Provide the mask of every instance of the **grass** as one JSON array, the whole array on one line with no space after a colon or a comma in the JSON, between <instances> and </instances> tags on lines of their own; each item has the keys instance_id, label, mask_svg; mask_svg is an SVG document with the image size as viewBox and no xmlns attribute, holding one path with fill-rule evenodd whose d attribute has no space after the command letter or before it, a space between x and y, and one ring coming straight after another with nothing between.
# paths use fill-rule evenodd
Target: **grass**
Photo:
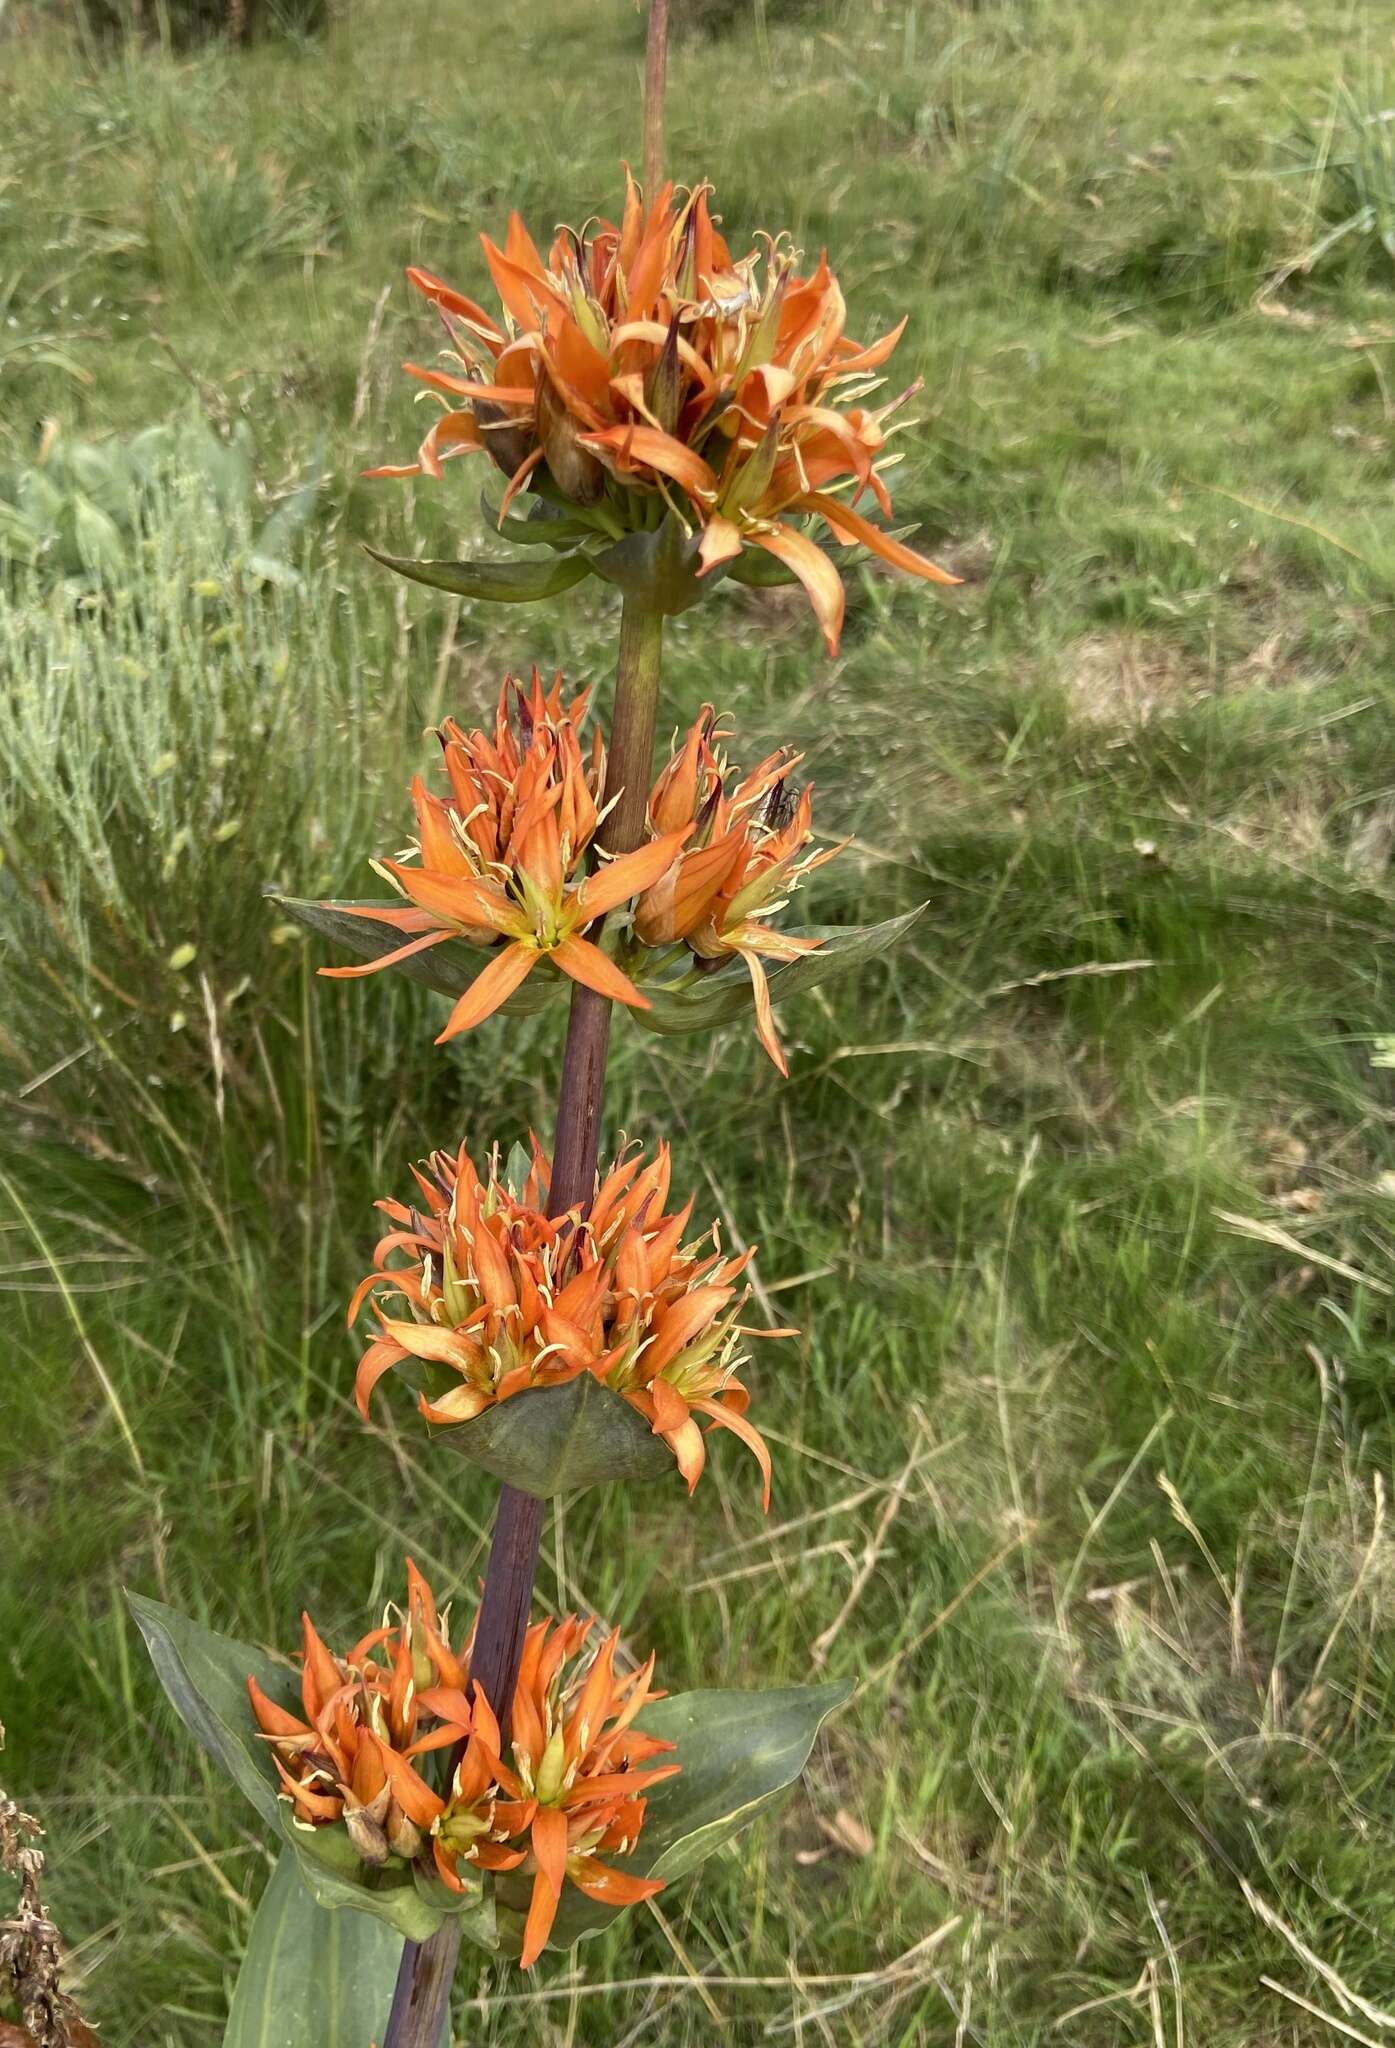
<instances>
[{"instance_id":1,"label":"grass","mask_svg":"<svg viewBox=\"0 0 1395 2048\"><path fill-rule=\"evenodd\" d=\"M1395 1447L1392 1075L1369 1056L1390 1029L1395 380L1385 252L1351 218L1349 126L1371 115L1389 23L1360 4L1121 11L1099 0L870 1L750 16L677 51L670 118L674 169L712 177L731 225L785 224L837 261L859 333L910 312L904 371L927 379L896 502L968 582L948 601L863 573L832 670L799 604L730 594L669 632L671 722L711 695L737 709L752 759L780 738L806 746L827 829L857 838L811 893L830 922L932 907L900 955L786 1013L793 1074L782 1086L747 1034L658 1042L620 1031L610 1127L673 1136L679 1177L760 1251L771 1312L808 1333L788 1363L759 1360L758 1403L780 1453L772 1525L759 1527L740 1453L720 1454L690 1510L662 1488L566 1504L548 1534L540 1597L592 1605L656 1648L671 1686L852 1675L861 1686L784 1815L581 1956L459 2004L459 2040L688 2043L733 2041L1290 2048L1382 2036L1395 1999L1395 1670L1387 1477ZM48 1824L52 1892L84 2003L115 2048L214 2040L267 1861L249 1817L170 1719L121 1611L123 1583L283 1646L301 1605L347 1629L395 1584L405 1548L448 1586L477 1581L493 1485L426 1448L402 1404L358 1424L339 1309L371 1243L370 1204L430 1142L546 1129L558 1055L551 1018L432 1052L432 1000L407 987L317 985L308 947L269 926L260 885L347 886L399 821L421 729L446 709L478 711L509 663L603 675L615 620L594 584L543 615L448 607L373 580L355 541L430 552L479 537L472 489L363 485L355 472L414 439L398 361L425 333L398 280L411 259L479 283L472 235L515 203L541 222L607 203L636 136L640 21L628 0L541 4L485 38L411 1L352 13L325 46L90 61L43 23L10 38L0 101L0 460L30 455L46 419L89 437L190 413L249 427L271 503L325 450L330 474L299 592L246 578L246 538L179 489L121 597L95 609L14 581L3 620L0 1282L8 1301L0 1686L5 1778Z\"/></svg>"}]
</instances>

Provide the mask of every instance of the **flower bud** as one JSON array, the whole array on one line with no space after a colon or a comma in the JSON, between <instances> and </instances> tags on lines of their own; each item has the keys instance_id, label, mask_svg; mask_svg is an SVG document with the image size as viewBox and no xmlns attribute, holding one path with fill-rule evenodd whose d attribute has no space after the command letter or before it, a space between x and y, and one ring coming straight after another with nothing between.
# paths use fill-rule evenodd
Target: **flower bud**
<instances>
[{"instance_id":1,"label":"flower bud","mask_svg":"<svg viewBox=\"0 0 1395 2048\"><path fill-rule=\"evenodd\" d=\"M481 431L481 440L490 458L502 473L511 478L526 459L534 444L532 432L528 424L515 424L512 415L501 405L478 399L473 406L475 419Z\"/></svg>"},{"instance_id":2,"label":"flower bud","mask_svg":"<svg viewBox=\"0 0 1395 2048\"><path fill-rule=\"evenodd\" d=\"M562 1789L566 1771L566 1745L563 1730L559 1725L548 1740L538 1767L535 1785L536 1796L541 1804L548 1805L555 1802Z\"/></svg>"},{"instance_id":3,"label":"flower bud","mask_svg":"<svg viewBox=\"0 0 1395 2048\"><path fill-rule=\"evenodd\" d=\"M366 1808L353 1808L347 1800L343 1816L345 1827L355 1851L364 1863L377 1868L385 1862L389 1853L388 1839L384 1829Z\"/></svg>"}]
</instances>

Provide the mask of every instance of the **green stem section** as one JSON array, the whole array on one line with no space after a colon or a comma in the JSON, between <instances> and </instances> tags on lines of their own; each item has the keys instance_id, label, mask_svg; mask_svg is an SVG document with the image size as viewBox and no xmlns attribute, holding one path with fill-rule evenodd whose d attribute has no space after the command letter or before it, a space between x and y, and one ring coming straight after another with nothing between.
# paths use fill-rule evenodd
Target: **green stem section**
<instances>
[{"instance_id":1,"label":"green stem section","mask_svg":"<svg viewBox=\"0 0 1395 2048\"><path fill-rule=\"evenodd\" d=\"M623 605L604 799L609 807L597 841L611 855L634 850L644 839L658 709L663 617L626 600ZM529 1617L542 1529L543 1503L505 1483L501 1490L476 1632L471 1674L496 1712L506 1743L511 1703ZM552 1216L589 1205L595 1186L612 1004L578 983L573 991L563 1058L548 1208ZM461 1938L458 1922L448 1919L426 1943L406 1943L383 2048L441 2048Z\"/></svg>"},{"instance_id":2,"label":"green stem section","mask_svg":"<svg viewBox=\"0 0 1395 2048\"><path fill-rule=\"evenodd\" d=\"M670 0L649 0L646 59L643 187L646 200L652 206L662 183L664 150L664 116Z\"/></svg>"}]
</instances>

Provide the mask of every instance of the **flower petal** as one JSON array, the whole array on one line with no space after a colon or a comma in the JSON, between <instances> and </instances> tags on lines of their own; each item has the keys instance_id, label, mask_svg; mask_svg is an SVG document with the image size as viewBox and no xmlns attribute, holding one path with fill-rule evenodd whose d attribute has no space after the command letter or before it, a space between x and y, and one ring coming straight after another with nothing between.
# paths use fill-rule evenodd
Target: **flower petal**
<instances>
[{"instance_id":1,"label":"flower petal","mask_svg":"<svg viewBox=\"0 0 1395 2048\"><path fill-rule=\"evenodd\" d=\"M693 828L691 824L666 834L633 851L609 860L583 882L576 894L576 901L587 921L604 915L621 904L639 895L659 881L677 859Z\"/></svg>"},{"instance_id":2,"label":"flower petal","mask_svg":"<svg viewBox=\"0 0 1395 2048\"><path fill-rule=\"evenodd\" d=\"M536 965L541 956L535 948L512 943L495 957L458 1000L444 1028L436 1040L438 1044L473 1028L494 1012L519 986Z\"/></svg>"},{"instance_id":3,"label":"flower petal","mask_svg":"<svg viewBox=\"0 0 1395 2048\"><path fill-rule=\"evenodd\" d=\"M811 492L799 495L793 502L795 507L818 514L844 540L860 543L891 565L918 577L947 586L957 586L962 580L919 555L838 500L823 493Z\"/></svg>"},{"instance_id":4,"label":"flower petal","mask_svg":"<svg viewBox=\"0 0 1395 2048\"><path fill-rule=\"evenodd\" d=\"M723 1404L720 1400L696 1399L691 1404L693 1409L706 1415L715 1423L728 1429L748 1447L756 1458L764 1477L763 1508L767 1514L770 1508L772 1468L769 1452L764 1440L751 1424L737 1411Z\"/></svg>"},{"instance_id":5,"label":"flower petal","mask_svg":"<svg viewBox=\"0 0 1395 2048\"><path fill-rule=\"evenodd\" d=\"M841 580L831 561L808 536L782 522L769 529L751 531L750 538L754 543L780 560L799 578L810 598L830 656L837 654L845 609L845 596Z\"/></svg>"},{"instance_id":6,"label":"flower petal","mask_svg":"<svg viewBox=\"0 0 1395 2048\"><path fill-rule=\"evenodd\" d=\"M392 951L360 965L318 968L317 973L324 978L360 978L390 967L451 937L449 930L433 929Z\"/></svg>"},{"instance_id":7,"label":"flower petal","mask_svg":"<svg viewBox=\"0 0 1395 2048\"><path fill-rule=\"evenodd\" d=\"M652 1008L651 1002L598 946L573 934L550 952L549 956L555 965L572 978L612 1001L643 1009Z\"/></svg>"}]
</instances>

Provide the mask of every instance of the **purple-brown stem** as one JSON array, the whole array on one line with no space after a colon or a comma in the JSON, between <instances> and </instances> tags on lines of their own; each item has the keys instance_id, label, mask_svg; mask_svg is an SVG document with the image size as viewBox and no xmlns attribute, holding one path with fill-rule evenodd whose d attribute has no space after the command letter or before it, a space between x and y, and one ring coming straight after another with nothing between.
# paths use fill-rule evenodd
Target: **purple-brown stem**
<instances>
[{"instance_id":1,"label":"purple-brown stem","mask_svg":"<svg viewBox=\"0 0 1395 2048\"><path fill-rule=\"evenodd\" d=\"M623 607L604 795L607 813L597 841L611 855L633 850L644 839L659 693L662 617L626 601ZM512 1700L530 1613L545 1503L505 1483L501 1488L471 1660L471 1676L497 1714L503 1741L507 1743ZM591 989L574 986L562 1064L548 1209L551 1216L588 1206L594 1194L612 1005ZM405 1944L383 2048L440 2048L448 2019L450 1993L462 1938L458 1922L449 1918L427 1942Z\"/></svg>"}]
</instances>

